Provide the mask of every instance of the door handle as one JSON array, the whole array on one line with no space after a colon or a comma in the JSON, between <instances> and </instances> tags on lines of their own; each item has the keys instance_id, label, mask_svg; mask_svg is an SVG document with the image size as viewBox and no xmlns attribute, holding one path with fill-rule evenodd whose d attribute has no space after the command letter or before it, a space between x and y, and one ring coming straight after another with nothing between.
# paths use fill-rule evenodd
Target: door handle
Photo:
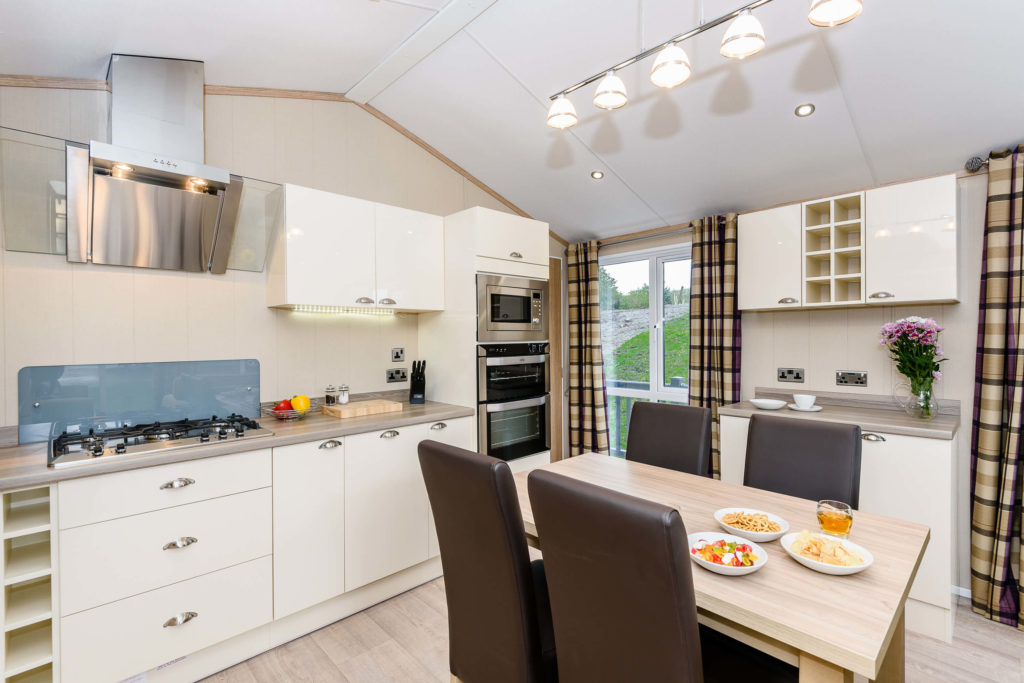
<instances>
[{"instance_id":1,"label":"door handle","mask_svg":"<svg viewBox=\"0 0 1024 683\"><path fill-rule=\"evenodd\" d=\"M885 299L894 298L895 295L893 293L884 291L881 291L870 294L868 298L877 299Z\"/></svg>"},{"instance_id":2,"label":"door handle","mask_svg":"<svg viewBox=\"0 0 1024 683\"><path fill-rule=\"evenodd\" d=\"M334 439L330 439L322 443L317 447L320 449L332 449L342 445L340 441Z\"/></svg>"},{"instance_id":3,"label":"door handle","mask_svg":"<svg viewBox=\"0 0 1024 683\"><path fill-rule=\"evenodd\" d=\"M798 299L791 297L785 297L778 300L778 304L793 304L798 303Z\"/></svg>"},{"instance_id":4,"label":"door handle","mask_svg":"<svg viewBox=\"0 0 1024 683\"><path fill-rule=\"evenodd\" d=\"M521 253L517 251L513 251L509 254L511 258L517 258L519 259L524 258L523 257Z\"/></svg>"},{"instance_id":5,"label":"door handle","mask_svg":"<svg viewBox=\"0 0 1024 683\"><path fill-rule=\"evenodd\" d=\"M194 484L196 480L186 477L184 478L177 478L163 484L158 488L162 490L167 489L179 489Z\"/></svg>"},{"instance_id":6,"label":"door handle","mask_svg":"<svg viewBox=\"0 0 1024 683\"><path fill-rule=\"evenodd\" d=\"M394 438L399 436L399 432L395 430L388 430L382 433L381 433L379 438L388 439Z\"/></svg>"},{"instance_id":7,"label":"door handle","mask_svg":"<svg viewBox=\"0 0 1024 683\"><path fill-rule=\"evenodd\" d=\"M541 397L526 399L504 403L494 403L486 404L486 413L498 412L517 408L532 407L543 405L548 402L546 395Z\"/></svg>"},{"instance_id":8,"label":"door handle","mask_svg":"<svg viewBox=\"0 0 1024 683\"><path fill-rule=\"evenodd\" d=\"M199 541L194 537L187 536L185 537L181 537L164 545L163 550L181 549L189 546Z\"/></svg>"},{"instance_id":9,"label":"door handle","mask_svg":"<svg viewBox=\"0 0 1024 683\"><path fill-rule=\"evenodd\" d=\"M430 430L435 431L439 431L443 430L447 428L447 424L443 422L439 422L431 425Z\"/></svg>"},{"instance_id":10,"label":"door handle","mask_svg":"<svg viewBox=\"0 0 1024 683\"><path fill-rule=\"evenodd\" d=\"M873 433L862 433L862 440L872 442L885 442L886 440L883 436Z\"/></svg>"},{"instance_id":11,"label":"door handle","mask_svg":"<svg viewBox=\"0 0 1024 683\"><path fill-rule=\"evenodd\" d=\"M198 613L190 611L181 613L169 619L163 623L163 628L180 626L198 617Z\"/></svg>"},{"instance_id":12,"label":"door handle","mask_svg":"<svg viewBox=\"0 0 1024 683\"><path fill-rule=\"evenodd\" d=\"M356 299L354 303L361 304L373 304L374 302L373 298L363 296Z\"/></svg>"}]
</instances>

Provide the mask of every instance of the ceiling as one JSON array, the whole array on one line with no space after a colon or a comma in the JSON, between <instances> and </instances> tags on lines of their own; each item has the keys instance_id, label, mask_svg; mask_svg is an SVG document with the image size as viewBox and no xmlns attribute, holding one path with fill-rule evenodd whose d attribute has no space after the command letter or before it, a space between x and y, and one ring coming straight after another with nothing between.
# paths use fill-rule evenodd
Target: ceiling
<instances>
[{"instance_id":1,"label":"ceiling","mask_svg":"<svg viewBox=\"0 0 1024 683\"><path fill-rule=\"evenodd\" d=\"M530 214L571 240L608 236L681 222L710 213L745 210L960 169L967 157L1024 140L1024 78L1015 31L999 28L1024 25L1024 4L1017 0L912 0L868 1L862 17L835 29L814 28L805 18L809 0L777 0L757 11L769 43L763 52L739 63L718 55L722 27L685 42L695 72L686 85L662 92L648 81L649 60L622 72L631 100L625 108L607 113L591 106L592 85L572 95L581 124L565 132L544 125L549 95L670 36L737 8L740 0L499 0L373 98L369 102ZM405 43L446 5L448 0L307 0L285 4L277 0L182 1L160 5L133 0L16 2L0 0L0 73L103 78L110 52L204 59L209 84L346 92ZM793 107L808 101L817 106L814 116L798 120ZM599 182L589 176L597 168L606 173Z\"/></svg>"}]
</instances>

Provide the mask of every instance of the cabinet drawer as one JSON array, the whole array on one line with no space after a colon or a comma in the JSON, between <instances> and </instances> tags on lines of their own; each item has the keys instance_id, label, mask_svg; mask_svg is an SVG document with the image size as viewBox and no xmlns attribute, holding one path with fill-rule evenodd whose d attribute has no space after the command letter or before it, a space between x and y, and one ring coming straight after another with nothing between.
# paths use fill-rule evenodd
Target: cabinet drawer
<instances>
[{"instance_id":1,"label":"cabinet drawer","mask_svg":"<svg viewBox=\"0 0 1024 683\"><path fill-rule=\"evenodd\" d=\"M271 455L270 448L240 453L116 473L58 483L58 505L59 527L63 529L199 501L270 486L271 482Z\"/></svg>"},{"instance_id":2,"label":"cabinet drawer","mask_svg":"<svg viewBox=\"0 0 1024 683\"><path fill-rule=\"evenodd\" d=\"M61 668L65 672L64 679L81 683L118 681L145 671L176 658L199 650L271 621L272 559L268 556L236 566L66 617L61 620ZM163 626L168 620L189 612L197 614L191 621L175 626Z\"/></svg>"},{"instance_id":3,"label":"cabinet drawer","mask_svg":"<svg viewBox=\"0 0 1024 683\"><path fill-rule=\"evenodd\" d=\"M60 562L61 613L67 615L267 555L272 552L272 499L270 487L258 490L61 531L59 540ZM180 539L196 539L184 547L163 548Z\"/></svg>"}]
</instances>

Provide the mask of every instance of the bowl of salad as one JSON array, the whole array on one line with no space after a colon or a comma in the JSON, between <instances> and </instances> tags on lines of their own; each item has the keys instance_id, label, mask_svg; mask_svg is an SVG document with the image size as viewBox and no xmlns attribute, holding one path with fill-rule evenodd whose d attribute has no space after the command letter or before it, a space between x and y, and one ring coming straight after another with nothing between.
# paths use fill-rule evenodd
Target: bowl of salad
<instances>
[{"instance_id":1,"label":"bowl of salad","mask_svg":"<svg viewBox=\"0 0 1024 683\"><path fill-rule=\"evenodd\" d=\"M757 544L738 536L717 532L701 532L688 535L691 560L712 572L729 576L740 576L755 572L766 564L768 558L766 552Z\"/></svg>"}]
</instances>

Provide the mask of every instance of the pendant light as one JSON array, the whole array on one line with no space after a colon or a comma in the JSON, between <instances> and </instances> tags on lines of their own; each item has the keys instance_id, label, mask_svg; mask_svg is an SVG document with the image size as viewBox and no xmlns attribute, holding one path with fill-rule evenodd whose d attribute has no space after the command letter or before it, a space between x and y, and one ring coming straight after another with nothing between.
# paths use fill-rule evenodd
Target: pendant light
<instances>
[{"instance_id":1,"label":"pendant light","mask_svg":"<svg viewBox=\"0 0 1024 683\"><path fill-rule=\"evenodd\" d=\"M664 88L673 88L685 82L691 76L691 66L687 55L683 49L675 44L670 44L662 50L657 55L651 69L650 79L654 85Z\"/></svg>"},{"instance_id":2,"label":"pendant light","mask_svg":"<svg viewBox=\"0 0 1024 683\"><path fill-rule=\"evenodd\" d=\"M571 101L566 98L564 94L560 94L552 103L549 109L547 120L547 125L554 128L561 129L565 129L575 125L578 121L577 113Z\"/></svg>"},{"instance_id":3,"label":"pendant light","mask_svg":"<svg viewBox=\"0 0 1024 683\"><path fill-rule=\"evenodd\" d=\"M723 38L720 51L725 57L736 59L742 59L757 53L765 47L766 41L763 28L759 20L751 14L750 10L744 10L741 14L736 17L729 26Z\"/></svg>"},{"instance_id":4,"label":"pendant light","mask_svg":"<svg viewBox=\"0 0 1024 683\"><path fill-rule=\"evenodd\" d=\"M611 69L599 83L593 101L596 106L603 109L610 110L616 109L625 105L628 100L624 83Z\"/></svg>"},{"instance_id":5,"label":"pendant light","mask_svg":"<svg viewBox=\"0 0 1024 683\"><path fill-rule=\"evenodd\" d=\"M857 17L863 9L863 0L812 0L808 16L809 22L815 26L824 27L833 27L847 22Z\"/></svg>"}]
</instances>

